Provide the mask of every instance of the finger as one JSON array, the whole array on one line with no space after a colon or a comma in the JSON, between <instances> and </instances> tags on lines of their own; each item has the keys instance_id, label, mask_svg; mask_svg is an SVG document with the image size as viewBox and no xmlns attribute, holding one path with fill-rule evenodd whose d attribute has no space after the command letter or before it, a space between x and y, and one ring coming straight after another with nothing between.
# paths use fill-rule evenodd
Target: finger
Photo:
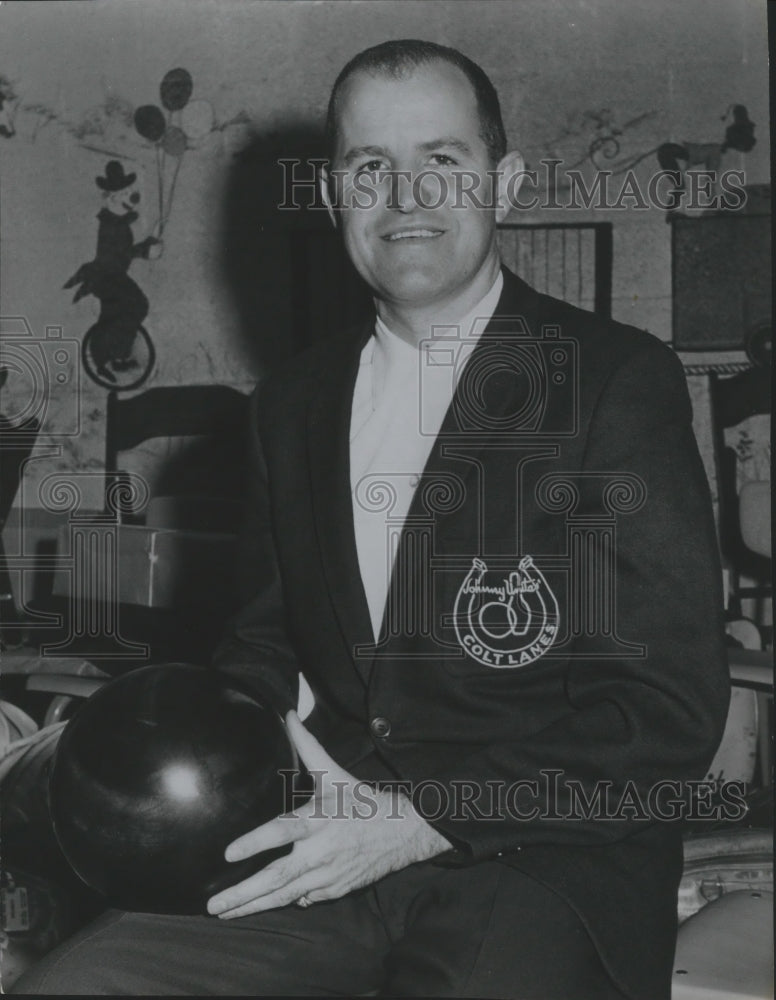
<instances>
[{"instance_id":1,"label":"finger","mask_svg":"<svg viewBox=\"0 0 776 1000\"><path fill-rule=\"evenodd\" d=\"M298 863L292 856L287 856L272 862L260 871L212 896L207 903L208 913L219 914L274 893L297 881L305 875L309 875L309 871Z\"/></svg>"},{"instance_id":2,"label":"finger","mask_svg":"<svg viewBox=\"0 0 776 1000\"><path fill-rule=\"evenodd\" d=\"M208 899L207 908L210 913L228 918L280 907L296 902L303 895L321 900L331 879L326 867L311 868L289 863L294 858L284 858L272 863L260 872Z\"/></svg>"},{"instance_id":3,"label":"finger","mask_svg":"<svg viewBox=\"0 0 776 1000\"><path fill-rule=\"evenodd\" d=\"M310 834L305 819L296 815L288 815L284 814L243 835L228 845L225 851L225 859L229 862L239 861L271 849L303 839Z\"/></svg>"},{"instance_id":4,"label":"finger","mask_svg":"<svg viewBox=\"0 0 776 1000\"><path fill-rule=\"evenodd\" d=\"M300 757L309 771L324 771L330 776L347 778L349 776L330 756L319 742L302 723L297 713L292 710L286 716L286 727Z\"/></svg>"},{"instance_id":5,"label":"finger","mask_svg":"<svg viewBox=\"0 0 776 1000\"><path fill-rule=\"evenodd\" d=\"M230 919L295 904L304 896L311 903L319 902L334 897L329 895L326 885L321 885L320 872L316 872L317 880L312 882L309 873L278 889L262 896L253 898L244 903L230 907L217 913L220 919Z\"/></svg>"},{"instance_id":6,"label":"finger","mask_svg":"<svg viewBox=\"0 0 776 1000\"><path fill-rule=\"evenodd\" d=\"M296 903L299 898L305 895L303 883L299 882L282 890L260 897L252 899L246 903L217 913L219 919L227 920L280 908Z\"/></svg>"}]
</instances>

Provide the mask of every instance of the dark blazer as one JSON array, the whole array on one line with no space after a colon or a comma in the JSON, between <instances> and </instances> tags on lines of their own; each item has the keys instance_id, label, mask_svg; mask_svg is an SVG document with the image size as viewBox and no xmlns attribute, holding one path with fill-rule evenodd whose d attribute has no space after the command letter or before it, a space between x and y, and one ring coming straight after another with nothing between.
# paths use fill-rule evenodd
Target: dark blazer
<instances>
[{"instance_id":1,"label":"dark blazer","mask_svg":"<svg viewBox=\"0 0 776 1000\"><path fill-rule=\"evenodd\" d=\"M505 287L494 316L471 356L413 499L398 550L382 635L375 645L356 555L349 476L349 413L359 356L373 325L311 350L263 382L255 398L253 483L245 542L245 592L251 596L216 654L216 665L255 686L283 710L296 705L298 671L303 670L317 701L307 724L340 764L366 779L402 778L425 786L433 823L457 848L439 864L471 864L496 857L540 880L567 899L585 922L614 978L630 996L650 1000L669 995L682 834L666 805L673 785L651 801L657 781L702 779L722 734L728 700L719 564L708 490L691 427L691 410L681 364L657 338L538 294L505 269Z\"/></svg>"}]
</instances>

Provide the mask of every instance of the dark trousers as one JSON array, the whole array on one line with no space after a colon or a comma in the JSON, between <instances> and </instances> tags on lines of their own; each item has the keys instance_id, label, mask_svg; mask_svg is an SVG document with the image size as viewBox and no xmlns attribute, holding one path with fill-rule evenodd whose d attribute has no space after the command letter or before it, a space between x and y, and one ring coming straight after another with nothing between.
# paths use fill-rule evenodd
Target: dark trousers
<instances>
[{"instance_id":1,"label":"dark trousers","mask_svg":"<svg viewBox=\"0 0 776 1000\"><path fill-rule=\"evenodd\" d=\"M294 906L228 922L209 917L186 917L109 912L49 955L17 982L14 992L44 994L308 995L353 996L361 994L563 1000L621 1000L624 996L609 979L592 942L577 916L560 897L529 877L495 861L461 869L447 869L428 863L413 866L344 898L302 910Z\"/></svg>"}]
</instances>

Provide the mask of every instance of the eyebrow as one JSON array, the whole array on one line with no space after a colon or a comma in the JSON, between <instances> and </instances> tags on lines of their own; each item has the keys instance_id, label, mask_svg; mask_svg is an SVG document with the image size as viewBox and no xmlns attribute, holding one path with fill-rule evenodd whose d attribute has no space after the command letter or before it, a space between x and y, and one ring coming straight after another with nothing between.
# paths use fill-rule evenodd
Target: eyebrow
<instances>
[{"instance_id":1,"label":"eyebrow","mask_svg":"<svg viewBox=\"0 0 776 1000\"><path fill-rule=\"evenodd\" d=\"M419 147L421 150L426 152L443 147L454 149L465 154L471 154L472 150L468 143L460 139L451 136L447 136L422 143Z\"/></svg>"},{"instance_id":2,"label":"eyebrow","mask_svg":"<svg viewBox=\"0 0 776 1000\"><path fill-rule=\"evenodd\" d=\"M376 157L381 156L388 156L386 151L383 147L368 145L362 145L350 149L343 158L344 163L349 165L355 160L367 155Z\"/></svg>"},{"instance_id":3,"label":"eyebrow","mask_svg":"<svg viewBox=\"0 0 776 1000\"><path fill-rule=\"evenodd\" d=\"M460 139L451 136L447 136L424 142L417 147L420 151L427 152L436 149L443 148L454 149L465 155L471 155L472 151L468 143ZM388 157L388 151L383 147L371 145L362 145L350 149L343 158L344 164L349 165L355 160L364 156L383 157Z\"/></svg>"}]
</instances>

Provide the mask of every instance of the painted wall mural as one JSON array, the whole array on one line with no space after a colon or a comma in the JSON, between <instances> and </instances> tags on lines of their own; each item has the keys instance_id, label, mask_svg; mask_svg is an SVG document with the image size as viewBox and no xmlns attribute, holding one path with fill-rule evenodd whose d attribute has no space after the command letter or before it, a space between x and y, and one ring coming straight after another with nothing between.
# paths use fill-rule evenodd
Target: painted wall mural
<instances>
[{"instance_id":1,"label":"painted wall mural","mask_svg":"<svg viewBox=\"0 0 776 1000\"><path fill-rule=\"evenodd\" d=\"M102 165L103 174L94 178L102 198L98 213L97 245L93 259L79 266L63 287L74 290L73 303L92 295L101 305L98 319L86 329L81 355L86 373L101 387L127 390L137 388L150 377L157 351L150 331L142 324L149 312L149 300L128 271L133 259L158 260L165 251L164 234L172 213L181 170L187 152L201 149L210 133L224 134L234 126L242 133L254 123L248 105L257 105L256 85L226 83L218 90L227 114L218 119L210 101L193 97L194 81L188 70L179 66L166 72L159 86L159 104L134 105L103 79L107 97L76 115L69 115L44 102L27 102L20 94L21 85L0 74L0 138L26 141L35 147L44 131L53 128L74 139L79 148L102 157L112 157ZM146 173L156 178L146 214L155 211L155 219L146 221L147 236L138 239L136 231L142 223L138 212L141 200Z\"/></svg>"},{"instance_id":2,"label":"painted wall mural","mask_svg":"<svg viewBox=\"0 0 776 1000\"><path fill-rule=\"evenodd\" d=\"M2 164L8 172L16 162L39 193L36 209L44 204L45 168L56 170L59 217L45 227L45 238L32 275L33 282L49 272L70 308L53 307L46 315L66 319L68 355L66 380L41 388L38 367L24 361L40 339L44 358L53 338L62 338L62 326L40 327L33 315L8 315L5 295L0 368L4 374L3 403L14 422L34 411L42 431L27 474L27 502L35 506L36 484L53 469L101 469L104 451L104 389L128 391L150 384L222 382L247 389L258 373L239 352L218 343L218 324L189 324L193 334L186 347L171 331L170 301L181 302L180 285L203 285L201 252L192 254L192 231L203 179L226 173L233 146L239 149L254 131L259 86L227 82L216 88L221 111L195 93L192 73L179 66L164 73L157 89L159 103L136 106L103 76L104 98L79 109L66 102L26 100L24 80L0 74L0 144L15 157ZM152 441L135 459L150 475L174 446ZM13 276L14 255L6 238L3 257L4 289L21 287ZM74 405L79 406L78 433L71 432L67 415ZM75 149L82 167L79 179L71 175ZM13 232L16 222L6 210L4 236ZM70 244L79 247L80 260L65 251ZM26 303L43 298L38 292L22 297Z\"/></svg>"},{"instance_id":3,"label":"painted wall mural","mask_svg":"<svg viewBox=\"0 0 776 1000\"><path fill-rule=\"evenodd\" d=\"M119 159L110 160L95 181L102 194L96 252L93 260L81 265L63 287L76 288L73 303L91 294L100 302L99 319L85 332L81 356L86 373L100 386L125 390L139 388L150 376L156 356L155 342L143 323L149 313L149 300L127 271L135 258L158 260L164 250L163 233L171 212L184 154L214 129L214 111L209 101L192 99L193 80L186 68L174 68L165 74L159 88L161 108L153 103L133 110L125 101L115 101L103 114L91 114L76 130L82 139L91 134L105 134L105 121L115 114L125 126L131 121L138 136L153 147L156 169L157 216L150 235L136 242L133 229L139 218L137 210L142 196L136 185L137 173L127 172Z\"/></svg>"},{"instance_id":4,"label":"painted wall mural","mask_svg":"<svg viewBox=\"0 0 776 1000\"><path fill-rule=\"evenodd\" d=\"M557 133L545 142L542 178L550 192L572 192L571 204L576 207L617 208L624 206L647 209L648 205L644 196L645 184L637 182L633 170L645 163L654 174L654 158L665 175L663 188L655 188L652 196L665 210L668 217L687 208L691 211L699 207L686 198L686 178L688 169L713 173L707 199L719 197L719 177L725 153L731 152L748 153L756 146L755 127L744 104L730 104L720 119L726 126L723 137L709 141L655 141L655 132L666 127L670 117L666 109L645 111L629 116L608 107L571 112Z\"/></svg>"},{"instance_id":5,"label":"painted wall mural","mask_svg":"<svg viewBox=\"0 0 776 1000\"><path fill-rule=\"evenodd\" d=\"M618 115L609 108L571 112L559 132L545 144L548 155L562 159L563 170L577 169L589 163L598 168L621 172L633 166L650 153L633 151L639 147L639 129L659 114L654 110L642 112L620 124Z\"/></svg>"},{"instance_id":6,"label":"painted wall mural","mask_svg":"<svg viewBox=\"0 0 776 1000\"><path fill-rule=\"evenodd\" d=\"M642 185L659 168L657 149L675 141L678 167L685 174L694 144L721 148L724 166L746 167L748 184L768 181L768 136L759 125L755 148L745 153L747 127L767 120L767 57L761 14L745 0L733 0L700 18L701 0L678 6L661 0L659 15L610 0L564 0L550 12L539 0L525 0L526 16L517 24L507 5L447 4L232 3L227 17L218 4L176 0L143 8L97 0L90 4L1 4L0 11L0 185L3 360L32 346L46 358L68 355L60 367L50 368L39 439L51 456L31 463L28 479L41 480L54 467L99 470L104 456L104 414L107 389L218 382L247 390L273 357L267 346L275 337L279 355L300 294L292 279L276 273L287 250L270 209L278 204L266 160L306 152L322 123L328 91L336 72L356 50L389 36L432 37L461 48L486 67L500 92L507 134L537 169L545 158L563 161L554 178L562 208L570 170L579 170L589 189L599 171L611 171L615 200L632 169ZM510 222L607 220L614 223L613 315L667 339L671 336L670 230L660 209L634 213L626 197L612 214L596 207L516 213ZM12 417L28 412L33 382L13 360L3 390L3 412ZM285 218L287 243L311 220ZM136 457L143 466L168 445L160 442Z\"/></svg>"},{"instance_id":7,"label":"painted wall mural","mask_svg":"<svg viewBox=\"0 0 776 1000\"><path fill-rule=\"evenodd\" d=\"M137 209L141 196L135 185L136 173L126 173L120 161L111 159L106 166L104 175L94 179L102 195L102 206L97 216L98 224L97 244L94 259L81 265L64 286L65 290L75 288L73 303L91 294L100 302L100 316L84 335L81 356L87 374L103 387L137 388L150 374L155 356L155 349L147 331L142 324L149 311L149 300L127 272L134 258L149 258L153 251L160 249L160 239L151 235L135 243L132 226L138 219Z\"/></svg>"},{"instance_id":8,"label":"painted wall mural","mask_svg":"<svg viewBox=\"0 0 776 1000\"><path fill-rule=\"evenodd\" d=\"M544 173L548 189L565 193L583 178L592 178L603 170L611 177L617 177L632 169L655 152L654 135L664 116L662 112L652 109L630 114L607 107L569 111L558 128L543 143L543 161L556 164Z\"/></svg>"},{"instance_id":9,"label":"painted wall mural","mask_svg":"<svg viewBox=\"0 0 776 1000\"><path fill-rule=\"evenodd\" d=\"M730 106L721 120L725 121L732 113L732 122L727 126L723 140L715 142L665 142L656 151L658 162L661 168L669 172L673 181L673 186L669 197L668 212L680 210L682 204L682 197L686 190L685 175L688 169L694 168L716 173L721 167L723 155L730 150L745 152L751 151L756 143L754 134L755 126L750 120L746 106L740 103Z\"/></svg>"},{"instance_id":10,"label":"painted wall mural","mask_svg":"<svg viewBox=\"0 0 776 1000\"><path fill-rule=\"evenodd\" d=\"M144 105L136 109L133 116L134 127L139 135L153 145L156 163L158 206L158 218L156 226L159 241L158 248L161 254L163 232L171 211L180 169L186 149L193 148L214 129L214 110L208 101L200 99L192 101L193 80L186 68L175 68L166 73L159 87L161 108L154 104Z\"/></svg>"},{"instance_id":11,"label":"painted wall mural","mask_svg":"<svg viewBox=\"0 0 776 1000\"><path fill-rule=\"evenodd\" d=\"M0 75L0 138L12 138L15 134L15 130L13 122L16 102L17 98L12 85L6 77Z\"/></svg>"}]
</instances>

